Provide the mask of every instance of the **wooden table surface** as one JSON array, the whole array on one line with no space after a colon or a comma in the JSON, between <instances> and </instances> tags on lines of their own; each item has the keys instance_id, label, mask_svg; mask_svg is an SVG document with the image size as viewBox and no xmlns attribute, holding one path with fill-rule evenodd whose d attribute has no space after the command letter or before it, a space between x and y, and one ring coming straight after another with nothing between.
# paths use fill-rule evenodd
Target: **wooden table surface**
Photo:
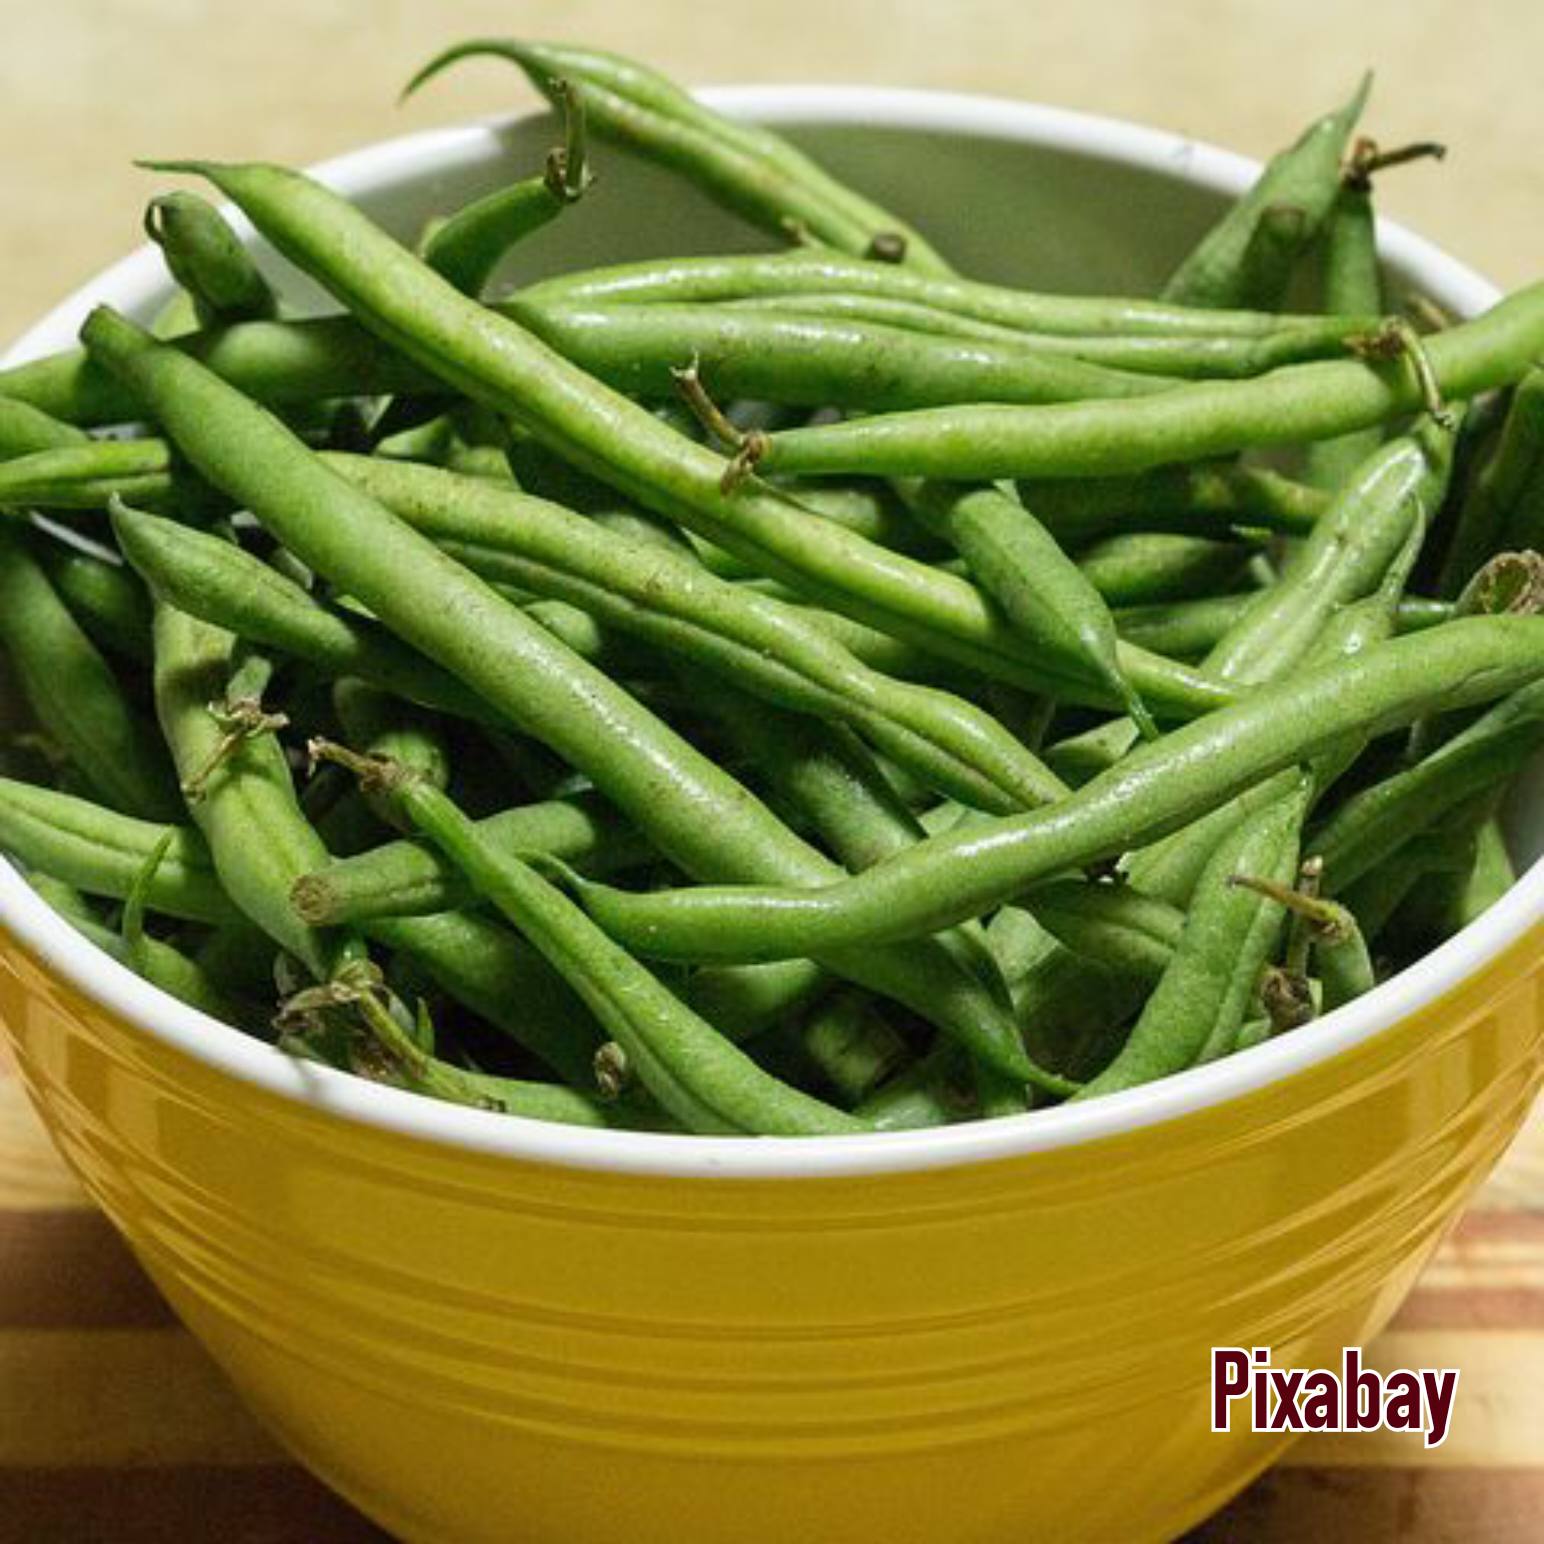
<instances>
[{"instance_id":1,"label":"wooden table surface","mask_svg":"<svg viewBox=\"0 0 1544 1544\"><path fill-rule=\"evenodd\" d=\"M1538 155L1544 8L1537 0L1294 0L1084 0L1072 7L1013 0L742 0L731 7L697 0L521 0L37 0L6 0L7 46L0 54L0 126L7 214L0 228L0 340L136 242L148 179L126 164L134 154L261 155L302 164L397 132L531 101L510 70L478 62L399 111L390 99L414 66L449 39L505 32L576 38L636 52L688 80L849 80L992 92L1116 114L1264 155L1290 136L1303 119L1341 97L1365 65L1379 71L1370 126L1386 142L1438 136L1453 147L1448 163L1391 174L1380 187L1382 206L1508 285L1539 277L1544 231L1544 164ZM383 1536L286 1461L256 1426L56 1160L8 1069L0 1062L0 1544L341 1544ZM1264 1544L1321 1537L1370 1544L1538 1544L1544 1526L1544 1110L1434 1262L1373 1359L1386 1365L1462 1367L1451 1438L1435 1453L1392 1434L1311 1440L1194 1538L1207 1544Z\"/></svg>"}]
</instances>

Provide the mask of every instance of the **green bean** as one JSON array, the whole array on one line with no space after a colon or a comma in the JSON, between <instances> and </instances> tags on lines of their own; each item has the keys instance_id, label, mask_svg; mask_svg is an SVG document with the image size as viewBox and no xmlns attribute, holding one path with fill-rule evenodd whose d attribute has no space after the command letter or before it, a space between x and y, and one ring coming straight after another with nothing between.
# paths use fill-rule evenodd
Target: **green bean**
<instances>
[{"instance_id":1,"label":"green bean","mask_svg":"<svg viewBox=\"0 0 1544 1544\"><path fill-rule=\"evenodd\" d=\"M169 447L160 439L96 440L35 452L0 463L0 507L14 509L27 506L87 509L103 508L112 494L146 503L163 504L177 497L179 480Z\"/></svg>"},{"instance_id":2,"label":"green bean","mask_svg":"<svg viewBox=\"0 0 1544 1544\"><path fill-rule=\"evenodd\" d=\"M449 752L442 732L430 714L355 677L341 677L332 684L332 707L343 732L364 754L396 762L440 788L448 787L450 776ZM389 824L389 805L384 801L371 801L367 792L366 801L379 819Z\"/></svg>"},{"instance_id":3,"label":"green bean","mask_svg":"<svg viewBox=\"0 0 1544 1544\"><path fill-rule=\"evenodd\" d=\"M1310 796L1307 778L1294 791L1240 824L1218 847L1204 873L1170 961L1116 1059L1074 1097L1081 1099L1132 1087L1193 1065L1215 1035L1235 1034L1246 1017L1259 977L1281 928L1281 907L1263 896L1228 883L1232 875L1245 872L1289 883L1297 868L1298 830Z\"/></svg>"},{"instance_id":4,"label":"green bean","mask_svg":"<svg viewBox=\"0 0 1544 1544\"><path fill-rule=\"evenodd\" d=\"M1253 340L1230 336L1110 334L1089 336L1074 333L1029 331L881 293L847 293L818 290L765 295L719 302L738 310L785 313L882 324L929 336L1013 344L1041 356L1066 356L1123 371L1179 378L1246 377L1333 351L1325 338L1301 327L1285 327L1276 333ZM574 309L583 309L583 301L575 300Z\"/></svg>"},{"instance_id":5,"label":"green bean","mask_svg":"<svg viewBox=\"0 0 1544 1544\"><path fill-rule=\"evenodd\" d=\"M1142 399L1025 406L986 404L970 407L925 409L782 431L768 436L758 466L762 472L932 476L959 480L1125 474L1169 463L1227 456L1243 449L1306 443L1380 424L1426 405L1422 389L1405 358L1386 361L1358 359L1287 366L1248 381L1191 383ZM1464 400L1492 387L1518 380L1544 350L1544 290L1544 283L1515 292L1480 317L1423 340L1438 386L1448 400Z\"/></svg>"},{"instance_id":6,"label":"green bean","mask_svg":"<svg viewBox=\"0 0 1544 1544\"><path fill-rule=\"evenodd\" d=\"M1373 590L1412 535L1431 523L1444 492L1452 461L1453 433L1424 418L1413 431L1375 451L1341 489L1282 581L1263 593L1206 659L1207 669L1224 679L1250 682L1278 675L1313 645L1333 611Z\"/></svg>"},{"instance_id":7,"label":"green bean","mask_svg":"<svg viewBox=\"0 0 1544 1544\"><path fill-rule=\"evenodd\" d=\"M407 840L391 842L349 858L335 859L295 883L291 898L302 919L316 927L366 922L379 917L414 916L458 908L468 903L468 889L457 871L428 844ZM601 875L623 869L647 855L647 844L599 800L583 794L508 809L478 822L481 839L514 853L540 853L554 856L586 873Z\"/></svg>"},{"instance_id":8,"label":"green bean","mask_svg":"<svg viewBox=\"0 0 1544 1544\"><path fill-rule=\"evenodd\" d=\"M551 86L564 119L565 143L549 154L543 174L498 189L430 226L421 247L425 262L464 293L480 296L500 261L512 247L550 222L584 194L591 180L587 163L584 97L565 82L555 81Z\"/></svg>"},{"instance_id":9,"label":"green bean","mask_svg":"<svg viewBox=\"0 0 1544 1544\"><path fill-rule=\"evenodd\" d=\"M536 283L522 293L527 303L550 306L680 303L842 294L897 300L1030 334L1068 335L1079 340L1132 341L1155 339L1166 346L1174 337L1195 341L1224 339L1271 348L1302 347L1303 356L1340 353L1347 338L1377 325L1376 315L1358 317L1286 316L1173 305L1148 299L1104 298L1035 293L825 252L798 252L656 260L568 274ZM1102 362L1135 367L1141 350L1129 357L1113 353ZM1254 374L1268 355L1244 365L1241 373Z\"/></svg>"},{"instance_id":10,"label":"green bean","mask_svg":"<svg viewBox=\"0 0 1544 1544\"><path fill-rule=\"evenodd\" d=\"M1433 706L1461 706L1503 696L1544 676L1544 618L1497 617L1458 620L1439 630L1389 641L1356 655L1257 689L1247 701L1216 712L1145 746L1053 807L928 840L865 872L815 892L743 885L635 895L574 878L574 888L607 931L650 957L703 960L764 960L809 955L813 938L829 949L918 936L979 915L1054 872L1111 858L1166 834L1283 768L1331 749L1351 735L1371 736L1408 722Z\"/></svg>"},{"instance_id":11,"label":"green bean","mask_svg":"<svg viewBox=\"0 0 1544 1544\"><path fill-rule=\"evenodd\" d=\"M1461 876L1472 869L1476 854L1476 833L1493 808L1493 796L1488 793L1453 810L1443 830L1425 829L1422 840L1405 843L1340 891L1340 899L1357 921L1362 936L1370 943L1379 942L1391 921L1418 887L1437 879Z\"/></svg>"},{"instance_id":12,"label":"green bean","mask_svg":"<svg viewBox=\"0 0 1544 1544\"><path fill-rule=\"evenodd\" d=\"M557 506L422 467L335 456L328 464L476 572L575 604L614 627L679 655L774 703L849 725L935 786L979 807L1005 811L1058 797L1063 786L989 716L958 698L873 673L826 632L807 626L802 615L778 601L741 590L707 573L691 558L602 528Z\"/></svg>"},{"instance_id":13,"label":"green bean","mask_svg":"<svg viewBox=\"0 0 1544 1544\"><path fill-rule=\"evenodd\" d=\"M1128 529L1198 536L1226 536L1237 528L1263 529L1291 535L1307 534L1330 502L1326 494L1267 469L1234 462L1167 467L1134 476L1022 482L1018 492L1061 541L1073 543Z\"/></svg>"},{"instance_id":14,"label":"green bean","mask_svg":"<svg viewBox=\"0 0 1544 1544\"><path fill-rule=\"evenodd\" d=\"M127 704L109 667L67 609L17 531L0 528L0 638L34 717L62 747L77 770L104 800L125 812L156 820L174 815L180 807L163 749Z\"/></svg>"},{"instance_id":15,"label":"green bean","mask_svg":"<svg viewBox=\"0 0 1544 1544\"><path fill-rule=\"evenodd\" d=\"M1180 659L1200 658L1217 645L1254 602L1255 596L1248 592L1118 609L1112 614L1120 635L1152 651ZM1452 603L1408 595L1398 602L1396 622L1399 632L1418 632L1452 619ZM1069 775L1058 762L1051 763L1062 776Z\"/></svg>"},{"instance_id":16,"label":"green bean","mask_svg":"<svg viewBox=\"0 0 1544 1544\"><path fill-rule=\"evenodd\" d=\"M1063 353L1039 352L1027 344L921 335L877 322L699 306L540 307L517 300L499 308L557 352L629 396L660 398L672 393L672 373L694 359L716 393L811 407L831 406L876 411L980 401L1047 403L1102 397L1138 397L1170 389L1175 383L1162 376L1117 369Z\"/></svg>"},{"instance_id":17,"label":"green bean","mask_svg":"<svg viewBox=\"0 0 1544 1544\"><path fill-rule=\"evenodd\" d=\"M391 764L362 763L364 774L397 803L404 817L444 852L557 970L623 1050L646 1088L663 1107L692 1130L780 1135L825 1134L865 1129L863 1123L769 1076L670 993L653 975L593 926L583 912L523 862L480 839L476 826L441 791Z\"/></svg>"},{"instance_id":18,"label":"green bean","mask_svg":"<svg viewBox=\"0 0 1544 1544\"><path fill-rule=\"evenodd\" d=\"M29 883L48 904L94 945L173 997L225 1023L256 1034L266 1030L265 1016L252 1004L232 995L200 964L170 944L152 937L140 937L133 945L99 920L71 887L42 874L29 876Z\"/></svg>"},{"instance_id":19,"label":"green bean","mask_svg":"<svg viewBox=\"0 0 1544 1544\"><path fill-rule=\"evenodd\" d=\"M1157 727L1140 696L1122 672L1114 623L1099 592L1027 506L994 485L975 488L925 483L912 488L908 500L923 519L961 553L973 578L1001 607L1012 626L1030 640L1101 680L1148 737L1157 736Z\"/></svg>"},{"instance_id":20,"label":"green bean","mask_svg":"<svg viewBox=\"0 0 1544 1544\"><path fill-rule=\"evenodd\" d=\"M434 380L346 316L331 316L302 321L249 322L195 333L175 339L175 345L268 406L297 406L342 396L408 393L434 389ZM129 422L145 417L145 404L81 350L70 350L0 370L0 395L11 395L72 424L95 426Z\"/></svg>"},{"instance_id":21,"label":"green bean","mask_svg":"<svg viewBox=\"0 0 1544 1544\"><path fill-rule=\"evenodd\" d=\"M1484 791L1498 788L1521 768L1544 741L1544 688L1536 684L1523 687L1498 703L1474 723L1412 767L1363 790L1346 800L1316 833L1309 847L1324 860L1326 891L1337 895L1395 852L1433 822Z\"/></svg>"},{"instance_id":22,"label":"green bean","mask_svg":"<svg viewBox=\"0 0 1544 1544\"><path fill-rule=\"evenodd\" d=\"M1246 304L1251 299L1273 305L1280 297L1297 256L1314 240L1333 207L1341 185L1341 167L1355 123L1360 116L1372 83L1368 74L1345 106L1315 121L1292 146L1273 157L1254 184L1205 235L1174 272L1163 290L1163 299L1183 304L1224 307ZM1254 236L1271 211L1289 207L1299 212L1292 238L1272 242L1267 258L1260 258ZM1252 270L1249 260L1252 242L1256 247L1256 265L1263 263L1267 271Z\"/></svg>"},{"instance_id":23,"label":"green bean","mask_svg":"<svg viewBox=\"0 0 1544 1544\"><path fill-rule=\"evenodd\" d=\"M403 640L457 675L496 709L593 778L596 786L689 874L766 876L797 884L818 884L838 871L785 827L750 793L608 680L555 642L534 622L316 458L286 428L186 355L151 339L126 321L102 309L89 320L83 334L92 348L147 397L191 461L256 514L279 540L366 605ZM1002 1007L934 950L864 951L861 957L816 953L842 975L896 996L1012 1075L1036 1075Z\"/></svg>"},{"instance_id":24,"label":"green bean","mask_svg":"<svg viewBox=\"0 0 1544 1544\"><path fill-rule=\"evenodd\" d=\"M859 1103L910 1059L906 1042L877 1012L871 1002L852 992L838 992L814 1009L799 1035L807 1055L847 1106Z\"/></svg>"},{"instance_id":25,"label":"green bean","mask_svg":"<svg viewBox=\"0 0 1544 1544\"><path fill-rule=\"evenodd\" d=\"M234 921L240 915L220 885L202 837L191 828L146 822L63 792L0 777L0 847L28 868L94 895L122 900L156 844L170 831L173 839L146 895L147 904L168 915L189 920L222 924Z\"/></svg>"},{"instance_id":26,"label":"green bean","mask_svg":"<svg viewBox=\"0 0 1544 1544\"><path fill-rule=\"evenodd\" d=\"M327 852L299 810L288 766L272 733L246 735L210 770L222 746L222 728L210 705L225 702L230 685L233 637L160 603L155 616L155 682L158 717L182 779L204 778L202 796L189 799L189 810L206 840L219 881L244 914L321 980L330 975L345 944L302 924L287 903L293 880L327 862Z\"/></svg>"},{"instance_id":27,"label":"green bean","mask_svg":"<svg viewBox=\"0 0 1544 1544\"><path fill-rule=\"evenodd\" d=\"M1301 887L1311 874L1316 884L1322 866L1315 858L1304 864L1298 888L1249 875L1235 875L1235 881L1285 906L1305 928L1310 945L1313 964L1322 989L1321 1009L1327 1012L1366 993L1376 984L1373 965L1355 916L1347 907L1307 892Z\"/></svg>"},{"instance_id":28,"label":"green bean","mask_svg":"<svg viewBox=\"0 0 1544 1544\"><path fill-rule=\"evenodd\" d=\"M125 556L157 595L189 614L264 647L277 649L320 665L336 675L355 675L401 694L412 701L463 717L486 720L490 715L482 703L459 682L362 616L324 608L277 570L225 540L134 509L119 501L112 508L113 527Z\"/></svg>"},{"instance_id":29,"label":"green bean","mask_svg":"<svg viewBox=\"0 0 1544 1544\"><path fill-rule=\"evenodd\" d=\"M144 219L146 234L160 247L171 275L192 300L198 324L271 318L277 311L276 295L219 211L198 195L179 190L152 199Z\"/></svg>"},{"instance_id":30,"label":"green bean","mask_svg":"<svg viewBox=\"0 0 1544 1544\"><path fill-rule=\"evenodd\" d=\"M45 450L61 448L84 443L86 438L81 430L52 416L27 402L0 395L0 462Z\"/></svg>"},{"instance_id":31,"label":"green bean","mask_svg":"<svg viewBox=\"0 0 1544 1544\"><path fill-rule=\"evenodd\" d=\"M915 229L841 184L772 130L730 119L708 108L661 75L619 55L565 44L483 39L459 43L437 55L415 75L406 89L408 94L452 64L472 56L498 56L514 62L538 90L551 97L558 81L580 85L594 133L685 175L717 201L775 235L803 235L854 254L898 244L907 263L925 272L949 272L948 266Z\"/></svg>"},{"instance_id":32,"label":"green bean","mask_svg":"<svg viewBox=\"0 0 1544 1544\"><path fill-rule=\"evenodd\" d=\"M54 588L82 628L97 645L139 665L151 663L151 603L143 586L127 567L67 540L56 539L39 532L31 548Z\"/></svg>"},{"instance_id":33,"label":"green bean","mask_svg":"<svg viewBox=\"0 0 1544 1544\"><path fill-rule=\"evenodd\" d=\"M1083 550L1077 560L1083 576L1108 605L1117 606L1175 600L1210 594L1242 583L1256 549L1241 542L1223 542L1195 536L1145 532L1110 536Z\"/></svg>"},{"instance_id":34,"label":"green bean","mask_svg":"<svg viewBox=\"0 0 1544 1544\"><path fill-rule=\"evenodd\" d=\"M1117 975L1156 981L1178 942L1184 918L1180 910L1123 884L1062 879L1038 886L1023 896L1020 903L1062 946Z\"/></svg>"},{"instance_id":35,"label":"green bean","mask_svg":"<svg viewBox=\"0 0 1544 1544\"><path fill-rule=\"evenodd\" d=\"M1456 596L1476 571L1497 551L1509 546L1517 548L1544 547L1544 367L1534 367L1519 381L1495 451L1476 477L1461 508L1451 542L1445 555L1437 587L1443 596Z\"/></svg>"},{"instance_id":36,"label":"green bean","mask_svg":"<svg viewBox=\"0 0 1544 1544\"><path fill-rule=\"evenodd\" d=\"M526 942L496 920L471 911L449 910L422 916L369 918L360 927L370 940L410 958L445 993L535 1055L571 1085L581 1089L593 1086L593 1055L605 1037L586 1006L559 975Z\"/></svg>"},{"instance_id":37,"label":"green bean","mask_svg":"<svg viewBox=\"0 0 1544 1544\"><path fill-rule=\"evenodd\" d=\"M1477 833L1475 861L1453 898L1450 928L1454 932L1475 920L1503 897L1516 881L1516 875L1499 820L1493 815L1481 825Z\"/></svg>"},{"instance_id":38,"label":"green bean","mask_svg":"<svg viewBox=\"0 0 1544 1544\"><path fill-rule=\"evenodd\" d=\"M1344 179L1327 219L1320 257L1321 300L1328 313L1379 313L1384 307L1370 180ZM1381 436L1375 427L1309 445L1304 457L1304 478L1312 487L1335 490L1378 448Z\"/></svg>"}]
</instances>

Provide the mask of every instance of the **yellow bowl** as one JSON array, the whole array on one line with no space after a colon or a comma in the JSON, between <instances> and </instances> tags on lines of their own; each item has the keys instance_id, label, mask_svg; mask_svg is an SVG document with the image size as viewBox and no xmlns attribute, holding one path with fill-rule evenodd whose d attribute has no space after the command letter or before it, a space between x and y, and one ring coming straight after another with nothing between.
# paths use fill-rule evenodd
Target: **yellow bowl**
<instances>
[{"instance_id":1,"label":"yellow bowl","mask_svg":"<svg viewBox=\"0 0 1544 1544\"><path fill-rule=\"evenodd\" d=\"M404 1539L624 1544L1167 1539L1202 1518L1280 1454L1284 1436L1209 1430L1209 1348L1272 1346L1278 1365L1329 1366L1386 1323L1442 1232L1518 1128L1544 1071L1544 863L1537 863L1502 904L1415 968L1301 1033L1151 1087L1081 1107L930 1133L785 1143L583 1132L451 1108L304 1066L170 1001L83 942L0 863L0 1008L32 1095L65 1154L181 1314L276 1433L321 1476ZM1252 167L1232 156L1106 120L978 99L840 88L716 92L730 110L792 127L830 162L922 222L972 272L1106 292L1149 287ZM535 158L550 131L533 120L417 136L332 163L324 174L401 231ZM545 266L741 243L726 221L667 179L628 167L534 249ZM62 345L90 299L150 313L165 289L153 257L141 252L107 273L24 340L25 353ZM1394 277L1463 312L1489 302L1484 282L1406 233L1384 231ZM1519 853L1534 857L1541 832L1516 828Z\"/></svg>"}]
</instances>

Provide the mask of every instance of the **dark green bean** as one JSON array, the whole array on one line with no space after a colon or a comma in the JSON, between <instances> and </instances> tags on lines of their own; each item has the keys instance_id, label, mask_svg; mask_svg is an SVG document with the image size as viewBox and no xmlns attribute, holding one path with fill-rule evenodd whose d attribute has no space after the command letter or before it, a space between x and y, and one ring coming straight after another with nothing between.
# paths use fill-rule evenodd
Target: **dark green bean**
<instances>
[{"instance_id":1,"label":"dark green bean","mask_svg":"<svg viewBox=\"0 0 1544 1544\"><path fill-rule=\"evenodd\" d=\"M127 703L112 672L52 586L18 530L0 527L0 639L34 716L65 751L73 765L103 799L124 812L152 819L172 818L181 810L164 750Z\"/></svg>"},{"instance_id":2,"label":"dark green bean","mask_svg":"<svg viewBox=\"0 0 1544 1544\"><path fill-rule=\"evenodd\" d=\"M581 86L594 133L685 175L716 200L775 235L806 237L860 255L884 243L899 243L907 263L923 271L948 273L948 266L915 229L838 182L774 131L728 118L708 108L665 77L621 55L564 44L482 39L459 43L437 55L413 77L406 90L410 93L455 62L473 56L498 56L516 63L536 88L551 97L560 81Z\"/></svg>"},{"instance_id":3,"label":"dark green bean","mask_svg":"<svg viewBox=\"0 0 1544 1544\"><path fill-rule=\"evenodd\" d=\"M151 658L151 601L144 587L126 566L65 539L58 539L39 531L31 549L63 602L94 643L136 664L149 665Z\"/></svg>"},{"instance_id":4,"label":"dark green bean","mask_svg":"<svg viewBox=\"0 0 1544 1544\"><path fill-rule=\"evenodd\" d=\"M1061 540L1072 543L1124 530L1222 537L1239 528L1260 529L1300 536L1310 531L1329 503L1327 494L1267 469L1233 462L1170 467L1132 476L1022 482L1019 493Z\"/></svg>"},{"instance_id":5,"label":"dark green bean","mask_svg":"<svg viewBox=\"0 0 1544 1544\"><path fill-rule=\"evenodd\" d=\"M1196 536L1144 532L1107 537L1079 553L1077 560L1083 576L1108 605L1118 606L1184 599L1228 589L1244 583L1256 548L1238 541L1224 542Z\"/></svg>"},{"instance_id":6,"label":"dark green bean","mask_svg":"<svg viewBox=\"0 0 1544 1544\"><path fill-rule=\"evenodd\" d=\"M1413 839L1428 825L1487 790L1494 790L1515 774L1544 742L1544 687L1534 684L1516 691L1413 767L1360 791L1342 804L1313 837L1309 849L1323 859L1325 891L1336 896Z\"/></svg>"},{"instance_id":7,"label":"dark green bean","mask_svg":"<svg viewBox=\"0 0 1544 1544\"><path fill-rule=\"evenodd\" d=\"M1438 582L1441 595L1455 597L1486 560L1502 548L1544 548L1544 367L1535 367L1518 383L1498 443L1487 464L1478 473L1461 508Z\"/></svg>"}]
</instances>

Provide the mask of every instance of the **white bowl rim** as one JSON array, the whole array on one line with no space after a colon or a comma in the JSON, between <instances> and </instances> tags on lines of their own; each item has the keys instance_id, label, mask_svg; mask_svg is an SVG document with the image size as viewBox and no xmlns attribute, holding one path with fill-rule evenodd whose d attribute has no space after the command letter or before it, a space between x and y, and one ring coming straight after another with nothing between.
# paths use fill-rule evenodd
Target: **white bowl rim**
<instances>
[{"instance_id":1,"label":"white bowl rim","mask_svg":"<svg viewBox=\"0 0 1544 1544\"><path fill-rule=\"evenodd\" d=\"M85 940L34 893L11 865L0 861L0 926L53 972L99 1004L192 1058L237 1079L327 1115L461 1151L576 1169L703 1179L804 1180L942 1168L1005 1160L1099 1140L1184 1117L1270 1086L1367 1041L1445 995L1544 919L1544 858L1538 859L1498 904L1442 946L1379 987L1299 1033L1145 1086L1083 1104L939 1129L782 1140L635 1133L571 1127L454 1106L299 1061L168 996ZM822 126L843 123L1012 140L1077 151L1185 178L1205 187L1236 194L1259 172L1257 161L1157 129L1050 106L958 93L836 85L720 86L700 93L705 101L730 113L770 124ZM398 180L410 169L492 145L518 114L406 135L342 155L312 169L326 181L355 195ZM97 276L31 328L0 361L8 365L68 344L91 303L164 284L155 250L145 246ZM1381 251L1450 307L1469 315L1494 303L1498 290L1464 265L1392 221L1379 222Z\"/></svg>"}]
</instances>

